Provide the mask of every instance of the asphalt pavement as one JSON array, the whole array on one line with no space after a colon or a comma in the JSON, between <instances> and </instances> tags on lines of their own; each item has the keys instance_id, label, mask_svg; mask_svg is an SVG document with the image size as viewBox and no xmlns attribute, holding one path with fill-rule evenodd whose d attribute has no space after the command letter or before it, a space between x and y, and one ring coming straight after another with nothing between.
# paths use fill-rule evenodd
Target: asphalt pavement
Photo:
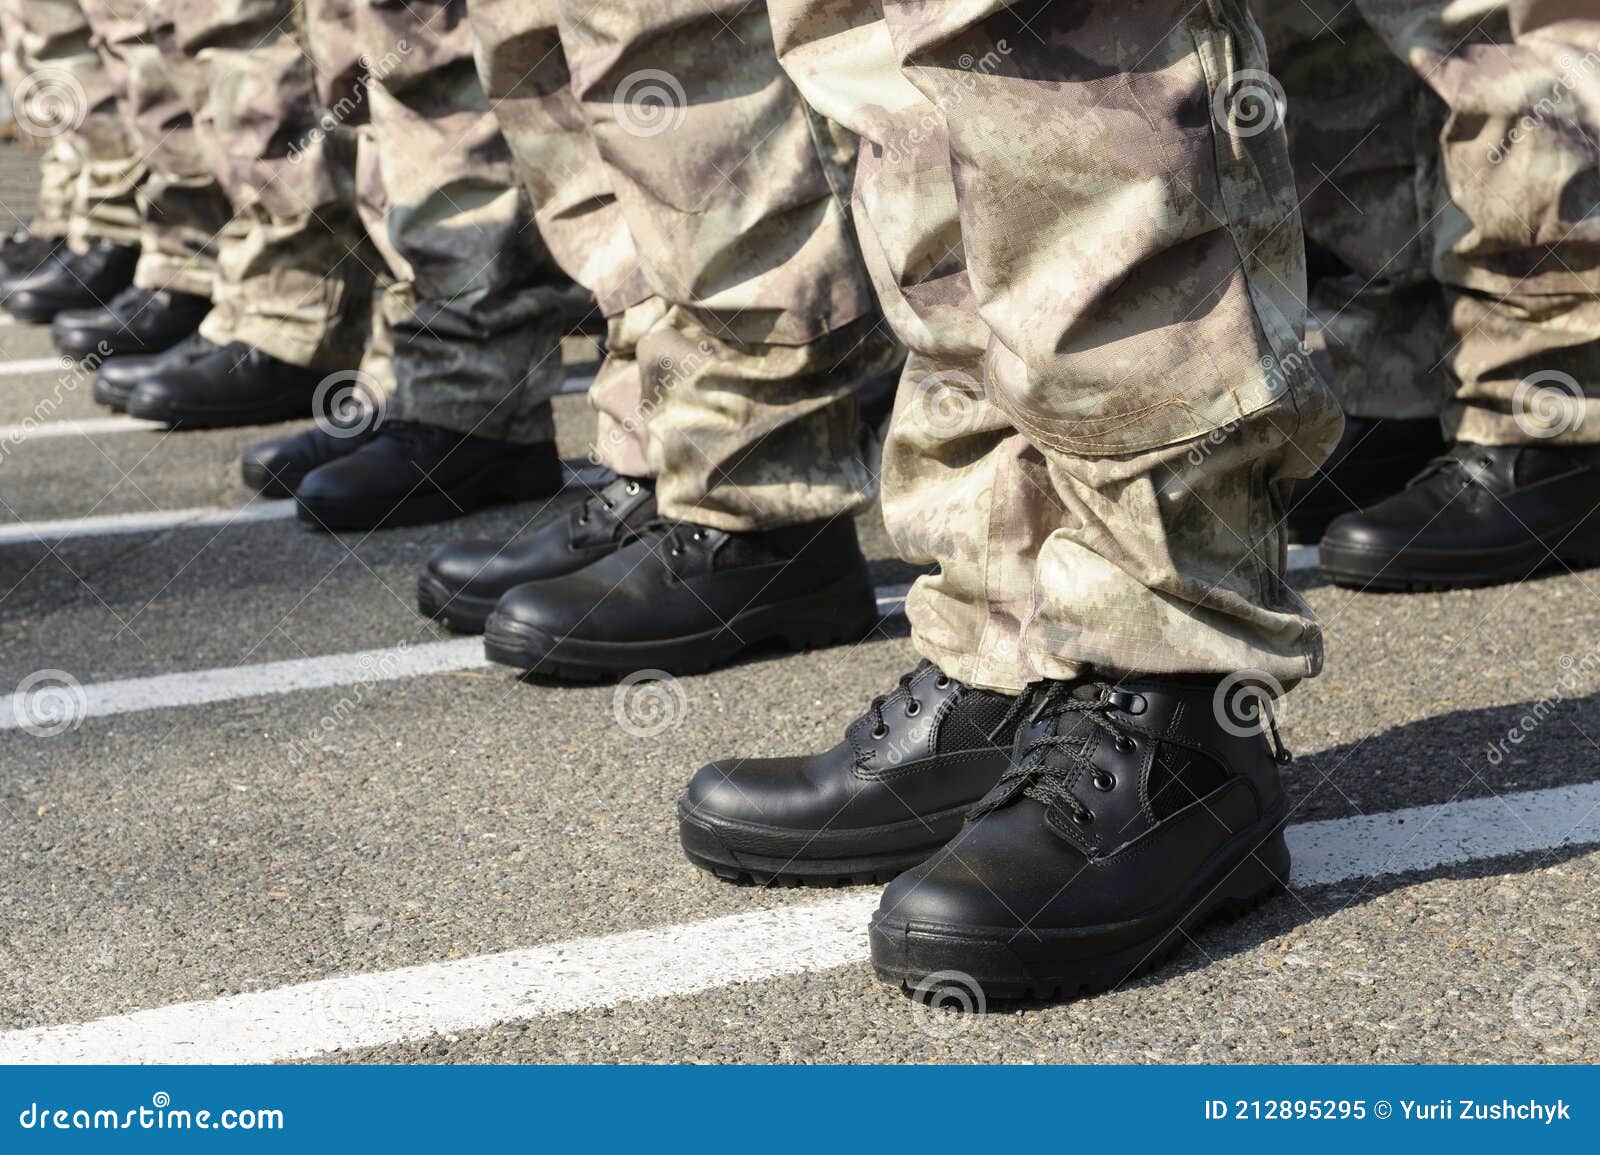
<instances>
[{"instance_id":1,"label":"asphalt pavement","mask_svg":"<svg viewBox=\"0 0 1600 1155\"><path fill-rule=\"evenodd\" d=\"M672 683L668 726L641 732L615 687L532 683L481 663L414 612L415 574L432 549L459 537L508 537L540 512L537 504L492 509L447 525L329 536L278 514L229 521L253 502L236 469L244 445L293 428L189 432L55 422L104 422L79 373L55 363L45 331L0 323L0 697L52 677L107 705L103 714L0 732L0 1052L27 1058L30 1033L152 1011L290 990L394 990L389 976L442 963L502 970L525 957L573 959L604 976L611 939L647 953L721 919L759 946L759 920L851 899L848 893L729 886L690 867L677 847L673 804L689 774L706 759L823 748L915 659L893 596L915 572L895 559L876 508L858 520L885 602L881 627L863 644L820 652L759 654L731 668ZM1417 870L1403 851L1442 812L1477 801L1486 836L1521 822L1518 800L1600 779L1600 571L1559 573L1505 588L1403 595L1340 591L1307 569L1294 577L1325 624L1328 668L1286 702L1293 818L1339 838L1378 815L1391 845L1355 878L1297 887L1241 921L1208 927L1155 972L1098 998L932 1017L874 978L847 930L838 951L800 936L764 973L734 949L695 990L674 990L668 971L638 988L548 1003L470 1004L435 1019L357 1000L311 1053L261 1052L284 1060L494 1062L1020 1062L1589 1061L1600 1053L1600 841L1589 813L1573 813L1570 830L1531 833L1510 854L1465 835ZM556 400L562 454L581 466L595 424L583 397ZM304 667L363 653L403 656L336 685L306 685ZM14 209L26 195L26 156L0 146L0 186ZM194 685L234 686L221 700L197 700ZM441 668L405 675L405 662L438 656Z\"/></svg>"}]
</instances>

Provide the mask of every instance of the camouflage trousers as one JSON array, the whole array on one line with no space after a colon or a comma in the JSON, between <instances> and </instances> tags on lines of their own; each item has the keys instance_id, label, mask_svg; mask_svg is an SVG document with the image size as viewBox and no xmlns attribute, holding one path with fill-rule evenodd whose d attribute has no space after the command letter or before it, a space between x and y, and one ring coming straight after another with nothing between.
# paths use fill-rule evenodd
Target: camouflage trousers
<instances>
[{"instance_id":1,"label":"camouflage trousers","mask_svg":"<svg viewBox=\"0 0 1600 1155\"><path fill-rule=\"evenodd\" d=\"M215 274L216 242L233 215L200 145L184 90L193 88L193 65L174 50L172 22L160 5L149 0L80 0L145 172L136 192L140 222L140 256L134 284L149 290L169 289L203 296L211 295Z\"/></svg>"},{"instance_id":2,"label":"camouflage trousers","mask_svg":"<svg viewBox=\"0 0 1600 1155\"><path fill-rule=\"evenodd\" d=\"M1593 210L1600 185L1600 11L1583 0L1487 0L1465 5L1437 0L1309 0L1257 8L1287 104L1288 131L1309 239L1327 271L1313 283L1311 306L1334 364L1336 391L1349 412L1365 416L1442 417L1448 434L1474 443L1515 444L1545 439L1600 444L1600 215Z\"/></svg>"},{"instance_id":3,"label":"camouflage trousers","mask_svg":"<svg viewBox=\"0 0 1600 1155\"><path fill-rule=\"evenodd\" d=\"M362 139L385 204L375 237L398 278L382 304L386 329L392 334L396 416L501 440L532 442L554 438L550 399L564 379L561 344L580 293L543 243L504 137L478 76L465 0L364 0L354 5L371 126Z\"/></svg>"},{"instance_id":4,"label":"camouflage trousers","mask_svg":"<svg viewBox=\"0 0 1600 1155\"><path fill-rule=\"evenodd\" d=\"M221 240L212 310L201 327L202 335L215 342L243 341L291 364L335 369L356 365L366 342L372 287L381 262L366 240L355 207L356 136L353 129L328 115L338 78L348 72L337 64L313 67L313 58L338 60L340 41L308 41L301 6L293 0L162 0L172 20L183 74L193 76L189 107L209 164L235 212L233 224Z\"/></svg>"},{"instance_id":5,"label":"camouflage trousers","mask_svg":"<svg viewBox=\"0 0 1600 1155\"><path fill-rule=\"evenodd\" d=\"M65 238L70 230L73 195L80 166L77 154L67 139L57 138L46 142L40 156L40 183L29 229L37 235L54 238ZM29 74L20 54L24 30L15 17L14 6L0 2L0 84L4 85L8 97L21 88ZM15 219L7 220L8 229L16 224Z\"/></svg>"},{"instance_id":6,"label":"camouflage trousers","mask_svg":"<svg viewBox=\"0 0 1600 1155\"><path fill-rule=\"evenodd\" d=\"M592 457L598 463L628 476L650 476L637 345L666 310L646 279L605 167L574 95L558 29L556 0L470 0L468 10L479 76L512 155L516 176L528 195L538 240L567 276L591 292L607 324L607 354L588 395L599 417Z\"/></svg>"},{"instance_id":7,"label":"camouflage trousers","mask_svg":"<svg viewBox=\"0 0 1600 1155\"><path fill-rule=\"evenodd\" d=\"M884 327L851 230L846 202L856 145L849 135L808 108L778 65L766 10L737 0L560 0L553 7L574 103L551 102L545 120L566 123L578 112L605 167L607 186L632 237L653 302L635 307L640 404L648 460L664 515L734 531L774 527L855 512L877 491L858 428L856 392L898 362L902 350ZM519 48L527 56L550 41L547 19ZM534 152L522 155L525 170L539 166Z\"/></svg>"},{"instance_id":8,"label":"camouflage trousers","mask_svg":"<svg viewBox=\"0 0 1600 1155\"><path fill-rule=\"evenodd\" d=\"M41 186L42 232L67 236L73 247L80 250L91 240L133 245L140 241L141 224L135 193L145 171L129 124L117 102L117 85L95 45L91 26L77 0L1 0L9 41L15 40L17 82L12 88L15 114L23 128L52 142Z\"/></svg>"},{"instance_id":9,"label":"camouflage trousers","mask_svg":"<svg viewBox=\"0 0 1600 1155\"><path fill-rule=\"evenodd\" d=\"M1286 547L1280 523L1286 479L1307 474L1334 443L1342 423L1336 403L1301 354L1305 268L1294 183L1281 126L1249 123L1243 79L1266 69L1264 47L1242 1L1065 4L1014 11L1002 2L770 0L780 59L812 104L863 137L853 202L863 250L890 323L911 351L884 454L884 514L902 555L940 570L916 582L906 604L917 649L954 676L1002 691L1085 672L1257 672L1286 686L1319 670L1322 637L1306 605L1283 581Z\"/></svg>"}]
</instances>

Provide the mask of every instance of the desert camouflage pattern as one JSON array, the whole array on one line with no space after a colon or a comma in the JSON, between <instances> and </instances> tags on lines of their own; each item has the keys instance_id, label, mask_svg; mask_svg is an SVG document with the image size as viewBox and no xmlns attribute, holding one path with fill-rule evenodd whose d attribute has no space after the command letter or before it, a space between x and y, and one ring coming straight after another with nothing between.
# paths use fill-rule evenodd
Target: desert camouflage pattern
<instances>
[{"instance_id":1,"label":"desert camouflage pattern","mask_svg":"<svg viewBox=\"0 0 1600 1155\"><path fill-rule=\"evenodd\" d=\"M1278 519L1287 479L1308 474L1337 439L1342 417L1302 347L1305 271L1295 188L1281 126L1261 117L1252 82L1266 70L1264 46L1242 3L1064 4L1013 12L1000 2L772 0L779 58L815 108L863 137L853 203L863 251L891 325L911 350L884 453L884 518L904 557L940 568L914 585L907 605L917 649L952 675L1001 692L1095 668L1111 672L1260 672L1287 686L1319 670L1322 636L1307 607L1283 579L1286 549Z\"/></svg>"},{"instance_id":2,"label":"desert camouflage pattern","mask_svg":"<svg viewBox=\"0 0 1600 1155\"><path fill-rule=\"evenodd\" d=\"M141 223L139 260L134 284L149 290L169 289L209 297L214 286L216 241L232 217L231 207L211 169L196 133L185 89L192 91L194 65L175 50L172 23L158 0L80 0L129 128L135 148L147 170L136 192Z\"/></svg>"},{"instance_id":3,"label":"desert camouflage pattern","mask_svg":"<svg viewBox=\"0 0 1600 1155\"><path fill-rule=\"evenodd\" d=\"M235 211L232 233L221 238L212 310L201 327L202 335L216 343L241 340L291 364L339 369L356 366L366 342L373 280L382 263L364 237L355 208L355 130L330 113L339 65L313 68L313 61L349 59L351 28L335 26L310 39L304 9L292 0L162 0L173 24L175 45L192 73L192 116L210 167Z\"/></svg>"},{"instance_id":4,"label":"desert camouflage pattern","mask_svg":"<svg viewBox=\"0 0 1600 1155\"><path fill-rule=\"evenodd\" d=\"M40 152L40 183L33 214L28 223L30 231L43 237L64 238L69 234L74 189L80 164L77 154L68 141L58 139L47 144ZM24 32L11 10L15 7L0 2L0 83L4 84L8 94L17 91L27 74L19 51ZM15 227L18 221L6 221L7 229Z\"/></svg>"},{"instance_id":5,"label":"desert camouflage pattern","mask_svg":"<svg viewBox=\"0 0 1600 1155\"><path fill-rule=\"evenodd\" d=\"M847 202L855 141L807 107L776 61L768 16L761 6L726 0L562 0L555 11L570 84L638 253L644 277L665 308L637 341L641 421L648 431L647 457L663 515L734 531L775 527L854 512L875 495L876 479L860 440L855 392L890 367L904 354L883 324L851 231ZM611 413L612 430L629 422Z\"/></svg>"},{"instance_id":6,"label":"desert camouflage pattern","mask_svg":"<svg viewBox=\"0 0 1600 1155\"><path fill-rule=\"evenodd\" d=\"M588 395L600 421L592 459L629 477L650 475L644 439L645 412L636 353L638 341L666 311L647 281L603 163L573 92L559 33L556 0L471 0L468 10L479 77L513 157L516 172L530 200L539 239L566 275L591 293L607 327L606 355Z\"/></svg>"},{"instance_id":7,"label":"desert camouflage pattern","mask_svg":"<svg viewBox=\"0 0 1600 1155\"><path fill-rule=\"evenodd\" d=\"M398 280L383 304L393 334L397 416L484 437L521 442L547 441L555 436L549 401L564 377L560 341L568 325L575 288L542 243L507 144L478 77L465 0L365 0L356 12L375 160L385 197L384 244Z\"/></svg>"},{"instance_id":8,"label":"desert camouflage pattern","mask_svg":"<svg viewBox=\"0 0 1600 1155\"><path fill-rule=\"evenodd\" d=\"M1349 412L1365 416L1442 417L1448 434L1478 443L1600 442L1600 222L1593 210L1600 169L1600 9L1588 0L1354 0L1307 0L1257 8L1287 103L1288 130L1310 242L1333 260L1312 285L1312 307L1335 367L1335 389Z\"/></svg>"},{"instance_id":9,"label":"desert camouflage pattern","mask_svg":"<svg viewBox=\"0 0 1600 1155\"><path fill-rule=\"evenodd\" d=\"M61 109L77 126L50 137L53 162L45 171L40 208L41 231L67 236L72 247L81 251L91 240L129 245L139 243L141 224L135 192L145 173L130 127L117 102L117 85L94 45L92 28L77 0L0 0L5 16L8 43L12 45L17 76L13 94L35 93L39 109ZM70 204L62 194L70 184ZM65 216L66 233L58 233Z\"/></svg>"}]
</instances>

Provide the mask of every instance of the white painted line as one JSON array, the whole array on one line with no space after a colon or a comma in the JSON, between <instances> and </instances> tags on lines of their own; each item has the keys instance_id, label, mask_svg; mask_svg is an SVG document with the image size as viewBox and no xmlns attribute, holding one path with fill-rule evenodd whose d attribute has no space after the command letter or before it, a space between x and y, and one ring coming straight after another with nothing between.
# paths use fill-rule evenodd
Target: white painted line
<instances>
[{"instance_id":1,"label":"white painted line","mask_svg":"<svg viewBox=\"0 0 1600 1155\"><path fill-rule=\"evenodd\" d=\"M1295 825L1287 831L1294 860L1293 883L1300 887L1318 886L1363 877L1433 869L1465 862L1600 841L1600 783L1588 783L1369 815Z\"/></svg>"},{"instance_id":2,"label":"white painted line","mask_svg":"<svg viewBox=\"0 0 1600 1155\"><path fill-rule=\"evenodd\" d=\"M379 682L487 666L481 638L471 637L375 650L101 682L77 687L74 704L67 706L75 718L83 719L289 693L310 689ZM37 712L31 693L0 697L0 731L18 729ZM58 693L62 688L55 682L49 690L37 693Z\"/></svg>"},{"instance_id":3,"label":"white painted line","mask_svg":"<svg viewBox=\"0 0 1600 1155\"><path fill-rule=\"evenodd\" d=\"M65 359L56 357L5 362L0 362L0 377L21 375L46 372L63 372L76 371L76 366Z\"/></svg>"},{"instance_id":4,"label":"white painted line","mask_svg":"<svg viewBox=\"0 0 1600 1155\"><path fill-rule=\"evenodd\" d=\"M152 1063L259 1063L312 1056L332 1049L378 1045L519 1019L673 995L848 964L863 956L865 921L878 900L874 892L684 925L576 941L370 975L354 975L273 990L163 1008L81 1024L0 1034L0 1064L85 1062Z\"/></svg>"},{"instance_id":5,"label":"white painted line","mask_svg":"<svg viewBox=\"0 0 1600 1155\"><path fill-rule=\"evenodd\" d=\"M480 638L467 637L440 642L404 643L391 648L81 684L72 691L70 710L78 720L297 692L304 690L388 681L440 673L489 667ZM31 695L13 693L0 698L0 731L19 729L38 712ZM903 612L903 587L887 587L878 591L879 608L890 614ZM58 682L38 693L58 693Z\"/></svg>"},{"instance_id":6,"label":"white painted line","mask_svg":"<svg viewBox=\"0 0 1600 1155\"><path fill-rule=\"evenodd\" d=\"M836 898L804 902L770 910L377 973L349 975L271 990L148 1010L80 1023L0 1033L0 1064L262 1063L310 1057L341 1049L378 1046L543 1016L663 998L849 965L866 959L865 926L880 894L875 888ZM1295 826L1287 833L1295 857L1294 884L1305 887L1557 847L1600 842L1600 782Z\"/></svg>"},{"instance_id":7,"label":"white painted line","mask_svg":"<svg viewBox=\"0 0 1600 1155\"><path fill-rule=\"evenodd\" d=\"M196 507L167 511L151 511L0 525L0 546L28 542L55 543L66 539L107 536L143 532L160 532L173 529L212 528L281 520L294 517L294 502L290 499L255 501L240 507Z\"/></svg>"},{"instance_id":8,"label":"white painted line","mask_svg":"<svg viewBox=\"0 0 1600 1155\"><path fill-rule=\"evenodd\" d=\"M122 416L89 419L28 422L0 427L0 444L12 444L36 439L77 435L91 435L132 431L158 431L167 428L163 423Z\"/></svg>"}]
</instances>

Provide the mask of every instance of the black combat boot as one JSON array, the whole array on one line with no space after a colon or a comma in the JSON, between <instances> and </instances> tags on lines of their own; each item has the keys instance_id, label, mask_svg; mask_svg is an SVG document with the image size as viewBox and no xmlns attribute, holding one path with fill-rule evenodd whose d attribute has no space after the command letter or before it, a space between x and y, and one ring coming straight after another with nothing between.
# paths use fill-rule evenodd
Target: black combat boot
<instances>
[{"instance_id":1,"label":"black combat boot","mask_svg":"<svg viewBox=\"0 0 1600 1155\"><path fill-rule=\"evenodd\" d=\"M547 498L561 489L564 471L553 442L525 444L480 437L410 421L386 419L373 437L354 450L306 473L294 490L299 519L329 530L364 530L451 520L490 504Z\"/></svg>"},{"instance_id":2,"label":"black combat boot","mask_svg":"<svg viewBox=\"0 0 1600 1155\"><path fill-rule=\"evenodd\" d=\"M656 503L652 481L618 476L581 499L561 503L510 542L478 539L453 543L438 550L429 560L418 581L418 611L456 631L471 634L482 633L488 617L503 594L521 584L558 577L590 565L616 551L656 517Z\"/></svg>"},{"instance_id":3,"label":"black combat boot","mask_svg":"<svg viewBox=\"0 0 1600 1155\"><path fill-rule=\"evenodd\" d=\"M1369 508L1339 517L1329 526L1320 546L1321 568L1336 584L1375 589L1438 589L1515 581L1547 568L1600 563L1600 448L1589 446L1496 446L1456 443L1402 491Z\"/></svg>"},{"instance_id":4,"label":"black combat boot","mask_svg":"<svg viewBox=\"0 0 1600 1155\"><path fill-rule=\"evenodd\" d=\"M64 237L40 236L24 225L0 237L0 306L9 288L6 282L32 273L52 257L64 245Z\"/></svg>"},{"instance_id":5,"label":"black combat boot","mask_svg":"<svg viewBox=\"0 0 1600 1155\"><path fill-rule=\"evenodd\" d=\"M99 367L93 379L92 394L94 400L116 412L125 411L133 391L147 379L189 364L210 355L218 347L197 333L159 354L120 356L107 361Z\"/></svg>"},{"instance_id":6,"label":"black combat boot","mask_svg":"<svg viewBox=\"0 0 1600 1155\"><path fill-rule=\"evenodd\" d=\"M1334 517L1372 505L1400 491L1430 460L1446 448L1437 418L1415 419L1367 418L1347 416L1340 442L1314 475L1294 482L1285 519L1290 542L1315 545Z\"/></svg>"},{"instance_id":7,"label":"black combat boot","mask_svg":"<svg viewBox=\"0 0 1600 1155\"><path fill-rule=\"evenodd\" d=\"M102 307L57 313L51 324L52 339L60 353L79 360L134 354L155 354L170 348L196 332L211 306L209 297L170 291L152 291L130 286Z\"/></svg>"},{"instance_id":8,"label":"black combat boot","mask_svg":"<svg viewBox=\"0 0 1600 1155\"><path fill-rule=\"evenodd\" d=\"M77 253L64 246L57 249L53 256L32 271L8 281L3 307L20 320L36 323L48 323L59 313L69 310L96 308L112 300L131 284L139 253L139 247L93 242L84 253Z\"/></svg>"},{"instance_id":9,"label":"black combat boot","mask_svg":"<svg viewBox=\"0 0 1600 1155\"><path fill-rule=\"evenodd\" d=\"M376 435L376 426L369 424L343 429L329 423L326 428L320 425L298 433L253 444L246 449L241 460L241 474L243 482L265 497L280 498L292 496L306 476L314 469L358 450Z\"/></svg>"},{"instance_id":10,"label":"black combat boot","mask_svg":"<svg viewBox=\"0 0 1600 1155\"><path fill-rule=\"evenodd\" d=\"M1091 679L1037 684L1026 697L1011 766L945 847L889 884L869 928L873 964L882 979L920 990L942 973L957 973L992 998L1070 995L1113 987L1153 964L1210 915L1247 908L1287 883L1289 858L1281 829L1286 811L1278 764L1288 756L1251 726L1264 704L1240 710L1235 681L1135 677L1111 683Z\"/></svg>"},{"instance_id":11,"label":"black combat boot","mask_svg":"<svg viewBox=\"0 0 1600 1155\"><path fill-rule=\"evenodd\" d=\"M690 861L726 879L761 883L830 885L882 881L924 860L960 829L964 813L990 790L1010 764L1017 714L1012 697L968 687L925 660L846 729L844 740L826 753L801 757L728 760L710 763L696 774L678 807L681 842Z\"/></svg>"},{"instance_id":12,"label":"black combat boot","mask_svg":"<svg viewBox=\"0 0 1600 1155\"><path fill-rule=\"evenodd\" d=\"M621 549L584 568L562 577L517 586L505 594L485 625L485 654L492 660L547 676L587 681L651 668L678 674L704 672L763 642L802 648L862 639L877 621L875 595L850 517L761 532L729 532L677 521L660 520Z\"/></svg>"},{"instance_id":13,"label":"black combat boot","mask_svg":"<svg viewBox=\"0 0 1600 1155\"><path fill-rule=\"evenodd\" d=\"M324 375L317 370L291 365L245 343L238 341L215 347L198 358L165 365L145 376L127 398L128 415L186 428L215 428L265 424L311 416L316 388Z\"/></svg>"}]
</instances>

